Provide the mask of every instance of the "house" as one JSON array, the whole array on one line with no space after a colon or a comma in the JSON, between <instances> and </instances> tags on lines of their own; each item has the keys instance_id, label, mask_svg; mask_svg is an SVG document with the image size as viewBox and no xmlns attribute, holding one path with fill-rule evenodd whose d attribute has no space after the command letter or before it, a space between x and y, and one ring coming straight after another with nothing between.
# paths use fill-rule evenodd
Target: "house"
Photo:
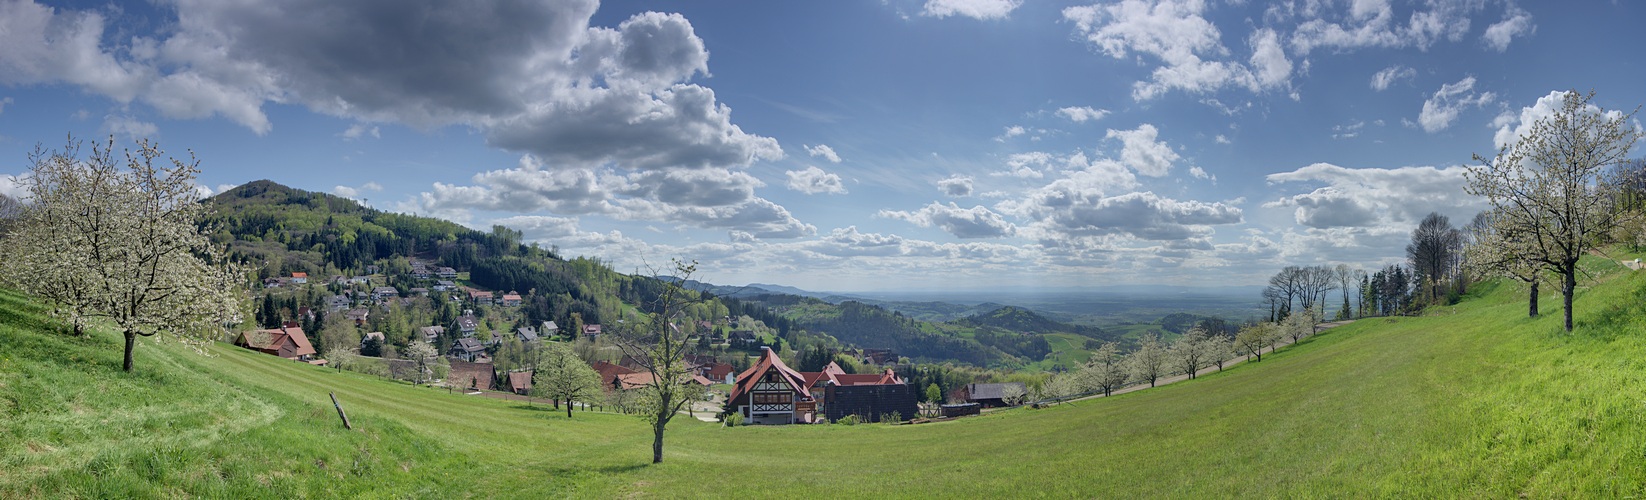
<instances>
[{"instance_id":1,"label":"house","mask_svg":"<svg viewBox=\"0 0 1646 500\"><path fill-rule=\"evenodd\" d=\"M435 271L435 275L441 278L448 279L455 279L458 274L456 270L450 267L438 267Z\"/></svg>"},{"instance_id":2,"label":"house","mask_svg":"<svg viewBox=\"0 0 1646 500\"><path fill-rule=\"evenodd\" d=\"M303 272L293 272L290 278L290 282L296 284L306 284L308 281L308 277L307 273Z\"/></svg>"},{"instance_id":3,"label":"house","mask_svg":"<svg viewBox=\"0 0 1646 500\"><path fill-rule=\"evenodd\" d=\"M347 311L346 315L349 319L354 321L357 326L363 325L368 321L370 313L369 309L363 308L358 308Z\"/></svg>"},{"instance_id":4,"label":"house","mask_svg":"<svg viewBox=\"0 0 1646 500\"><path fill-rule=\"evenodd\" d=\"M728 337L730 346L735 349L751 349L759 345L760 341L759 337L750 330L738 330L730 333Z\"/></svg>"},{"instance_id":5,"label":"house","mask_svg":"<svg viewBox=\"0 0 1646 500\"><path fill-rule=\"evenodd\" d=\"M440 336L444 334L445 330L443 326L427 326L419 328L419 331L422 335L425 341L432 343L436 342Z\"/></svg>"},{"instance_id":6,"label":"house","mask_svg":"<svg viewBox=\"0 0 1646 500\"><path fill-rule=\"evenodd\" d=\"M501 299L501 305L507 307L517 307L521 305L522 299L520 295L516 292L511 292L504 294Z\"/></svg>"},{"instance_id":7,"label":"house","mask_svg":"<svg viewBox=\"0 0 1646 500\"><path fill-rule=\"evenodd\" d=\"M327 309L332 312L341 311L350 308L352 305L352 301L349 297L342 295L334 295L327 297L326 302Z\"/></svg>"},{"instance_id":8,"label":"house","mask_svg":"<svg viewBox=\"0 0 1646 500\"><path fill-rule=\"evenodd\" d=\"M411 261L411 272L414 278L421 279L429 279L433 274L426 263L419 261Z\"/></svg>"},{"instance_id":9,"label":"house","mask_svg":"<svg viewBox=\"0 0 1646 500\"><path fill-rule=\"evenodd\" d=\"M494 365L488 362L474 362L455 360L449 360L450 370L445 380L447 385L454 388L489 391L494 389L494 382L496 378L496 371Z\"/></svg>"},{"instance_id":10,"label":"house","mask_svg":"<svg viewBox=\"0 0 1646 500\"><path fill-rule=\"evenodd\" d=\"M381 267L375 264L370 264L365 267L366 272L372 275L379 274L381 271Z\"/></svg>"},{"instance_id":11,"label":"house","mask_svg":"<svg viewBox=\"0 0 1646 500\"><path fill-rule=\"evenodd\" d=\"M277 288L283 285L283 280L280 278L267 278L263 280L263 285L267 288Z\"/></svg>"},{"instance_id":12,"label":"house","mask_svg":"<svg viewBox=\"0 0 1646 500\"><path fill-rule=\"evenodd\" d=\"M420 297L427 297L430 291L428 288L420 287L413 287L407 291L412 295Z\"/></svg>"},{"instance_id":13,"label":"house","mask_svg":"<svg viewBox=\"0 0 1646 500\"><path fill-rule=\"evenodd\" d=\"M789 367L769 348L763 348L759 360L737 377L727 403L726 411L741 414L745 422L751 424L776 424L811 423L815 420L816 403L806 385L804 376Z\"/></svg>"},{"instance_id":14,"label":"house","mask_svg":"<svg viewBox=\"0 0 1646 500\"><path fill-rule=\"evenodd\" d=\"M311 361L312 357L317 353L302 329L294 326L285 326L277 329L257 330L245 332L236 340L235 344L245 348L288 359L300 361Z\"/></svg>"},{"instance_id":15,"label":"house","mask_svg":"<svg viewBox=\"0 0 1646 500\"><path fill-rule=\"evenodd\" d=\"M600 380L603 388L609 391L612 388L618 385L616 379L621 375L633 374L637 371L601 360L591 364L591 368L600 376Z\"/></svg>"},{"instance_id":16,"label":"house","mask_svg":"<svg viewBox=\"0 0 1646 500\"><path fill-rule=\"evenodd\" d=\"M368 341L375 339L380 347L386 344L386 338L383 332L369 332L364 335L361 341L360 349L365 352Z\"/></svg>"},{"instance_id":17,"label":"house","mask_svg":"<svg viewBox=\"0 0 1646 500\"><path fill-rule=\"evenodd\" d=\"M1019 399L1027 394L1025 384L1020 382L994 383L969 384L964 388L965 399L969 402L978 403L984 407L1001 407L1010 406L1007 400L1009 396L1014 396Z\"/></svg>"},{"instance_id":18,"label":"house","mask_svg":"<svg viewBox=\"0 0 1646 500\"><path fill-rule=\"evenodd\" d=\"M470 337L459 338L453 343L448 353L450 357L461 359L465 361L472 362L485 357L485 346L477 339Z\"/></svg>"},{"instance_id":19,"label":"house","mask_svg":"<svg viewBox=\"0 0 1646 500\"><path fill-rule=\"evenodd\" d=\"M559 327L554 321L544 321L540 330L543 336L553 336L558 335Z\"/></svg>"},{"instance_id":20,"label":"house","mask_svg":"<svg viewBox=\"0 0 1646 500\"><path fill-rule=\"evenodd\" d=\"M479 325L479 319L474 315L472 310L464 310L464 315L457 319L457 326L463 336L468 337L473 336Z\"/></svg>"},{"instance_id":21,"label":"house","mask_svg":"<svg viewBox=\"0 0 1646 500\"><path fill-rule=\"evenodd\" d=\"M862 358L865 363L877 364L881 365L896 362L899 358L895 350L891 349L883 349L870 348L862 350Z\"/></svg>"},{"instance_id":22,"label":"house","mask_svg":"<svg viewBox=\"0 0 1646 500\"><path fill-rule=\"evenodd\" d=\"M375 287L372 292L373 298L379 301L384 301L388 299L400 297L398 290L393 287L388 287Z\"/></svg>"},{"instance_id":23,"label":"house","mask_svg":"<svg viewBox=\"0 0 1646 500\"><path fill-rule=\"evenodd\" d=\"M918 396L914 388L907 384L900 383L890 384L836 385L829 383L823 390L823 417L833 422L852 415L857 415L862 422L879 422L894 415L900 422L919 417Z\"/></svg>"},{"instance_id":24,"label":"house","mask_svg":"<svg viewBox=\"0 0 1646 500\"><path fill-rule=\"evenodd\" d=\"M615 377L611 386L614 390L630 390L637 389L652 385L656 379L650 372L634 372L636 373L620 374ZM694 383L704 386L712 385L710 381L700 376L694 375L686 375L681 377L679 383L683 385Z\"/></svg>"},{"instance_id":25,"label":"house","mask_svg":"<svg viewBox=\"0 0 1646 500\"><path fill-rule=\"evenodd\" d=\"M468 293L469 298L478 304L488 304L494 301L494 294L490 291L482 291L470 289Z\"/></svg>"},{"instance_id":26,"label":"house","mask_svg":"<svg viewBox=\"0 0 1646 500\"><path fill-rule=\"evenodd\" d=\"M370 276L355 276L347 280L347 284L353 285L354 284L369 284L370 280Z\"/></svg>"},{"instance_id":27,"label":"house","mask_svg":"<svg viewBox=\"0 0 1646 500\"><path fill-rule=\"evenodd\" d=\"M533 371L518 371L508 373L508 389L512 392L519 395L528 395L532 387Z\"/></svg>"},{"instance_id":28,"label":"house","mask_svg":"<svg viewBox=\"0 0 1646 500\"><path fill-rule=\"evenodd\" d=\"M310 307L306 306L299 306L297 313L298 318L305 318L312 322L315 318L314 312Z\"/></svg>"},{"instance_id":29,"label":"house","mask_svg":"<svg viewBox=\"0 0 1646 500\"><path fill-rule=\"evenodd\" d=\"M588 324L583 326L582 334L591 338L591 339L596 338L602 333L602 325L598 324Z\"/></svg>"},{"instance_id":30,"label":"house","mask_svg":"<svg viewBox=\"0 0 1646 500\"><path fill-rule=\"evenodd\" d=\"M456 290L457 286L454 281L444 280L437 280L432 289L435 291L451 291Z\"/></svg>"},{"instance_id":31,"label":"house","mask_svg":"<svg viewBox=\"0 0 1646 500\"><path fill-rule=\"evenodd\" d=\"M538 341L540 338L536 329L527 326L517 328L516 334L522 342L526 342L529 343Z\"/></svg>"}]
</instances>

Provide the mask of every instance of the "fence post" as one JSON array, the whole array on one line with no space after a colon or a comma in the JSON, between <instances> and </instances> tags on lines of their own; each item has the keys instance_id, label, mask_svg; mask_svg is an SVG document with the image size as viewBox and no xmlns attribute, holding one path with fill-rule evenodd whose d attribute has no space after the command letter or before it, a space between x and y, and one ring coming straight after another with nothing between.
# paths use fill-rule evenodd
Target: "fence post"
<instances>
[{"instance_id":1,"label":"fence post","mask_svg":"<svg viewBox=\"0 0 1646 500\"><path fill-rule=\"evenodd\" d=\"M334 405L346 429L352 430L352 426L347 416L336 397L334 392L329 394Z\"/></svg>"}]
</instances>

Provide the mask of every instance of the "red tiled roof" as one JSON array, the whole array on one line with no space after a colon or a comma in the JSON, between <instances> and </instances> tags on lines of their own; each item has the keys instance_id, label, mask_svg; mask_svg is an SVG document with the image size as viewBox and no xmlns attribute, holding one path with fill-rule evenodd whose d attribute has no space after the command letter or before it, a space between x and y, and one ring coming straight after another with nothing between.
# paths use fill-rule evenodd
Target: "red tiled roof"
<instances>
[{"instance_id":1,"label":"red tiled roof","mask_svg":"<svg viewBox=\"0 0 1646 500\"><path fill-rule=\"evenodd\" d=\"M532 386L532 380L533 372L513 372L509 373L509 381L511 392L518 392L521 390L530 390Z\"/></svg>"},{"instance_id":2,"label":"red tiled roof","mask_svg":"<svg viewBox=\"0 0 1646 500\"><path fill-rule=\"evenodd\" d=\"M611 387L614 379L620 375L637 373L635 371L624 367L601 360L594 363L590 366L599 374L603 387Z\"/></svg>"},{"instance_id":3,"label":"red tiled roof","mask_svg":"<svg viewBox=\"0 0 1646 500\"><path fill-rule=\"evenodd\" d=\"M755 364L738 376L734 387L729 396L729 401L737 401L739 397L753 388L769 370L777 370L783 380L804 398L812 398L804 379L801 374L786 366L780 358L770 349L766 348L762 352L762 357Z\"/></svg>"}]
</instances>

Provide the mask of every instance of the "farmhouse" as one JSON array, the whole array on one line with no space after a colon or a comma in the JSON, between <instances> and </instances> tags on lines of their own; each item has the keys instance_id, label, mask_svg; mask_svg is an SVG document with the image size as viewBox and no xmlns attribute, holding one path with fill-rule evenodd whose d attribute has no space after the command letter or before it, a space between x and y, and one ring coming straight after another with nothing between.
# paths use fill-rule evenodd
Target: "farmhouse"
<instances>
[{"instance_id":1,"label":"farmhouse","mask_svg":"<svg viewBox=\"0 0 1646 500\"><path fill-rule=\"evenodd\" d=\"M456 388L480 390L493 390L496 373L494 365L488 362L468 362L457 360L450 360L450 370L446 379L446 385Z\"/></svg>"},{"instance_id":2,"label":"farmhouse","mask_svg":"<svg viewBox=\"0 0 1646 500\"><path fill-rule=\"evenodd\" d=\"M527 395L532 387L533 371L517 371L508 373L509 391L519 395Z\"/></svg>"},{"instance_id":3,"label":"farmhouse","mask_svg":"<svg viewBox=\"0 0 1646 500\"><path fill-rule=\"evenodd\" d=\"M522 301L522 297L516 292L509 292L502 296L500 304L506 307L516 307L521 305Z\"/></svg>"},{"instance_id":4,"label":"farmhouse","mask_svg":"<svg viewBox=\"0 0 1646 500\"><path fill-rule=\"evenodd\" d=\"M357 326L364 325L368 320L370 314L369 309L363 308L359 308L351 310L346 313L346 317L351 320L354 321Z\"/></svg>"},{"instance_id":5,"label":"farmhouse","mask_svg":"<svg viewBox=\"0 0 1646 500\"><path fill-rule=\"evenodd\" d=\"M361 341L360 348L362 352L366 351L366 347L369 342L374 339L376 340L378 346L386 345L386 338L383 332L369 332L364 335Z\"/></svg>"},{"instance_id":6,"label":"farmhouse","mask_svg":"<svg viewBox=\"0 0 1646 500\"><path fill-rule=\"evenodd\" d=\"M1020 382L994 383L968 384L964 390L968 402L977 403L984 407L1005 407L1017 403L1009 399L1020 398L1026 394L1026 385Z\"/></svg>"},{"instance_id":7,"label":"farmhouse","mask_svg":"<svg viewBox=\"0 0 1646 500\"><path fill-rule=\"evenodd\" d=\"M622 375L635 374L634 370L602 360L591 363L591 368L598 373L603 388L608 391L617 385L616 379Z\"/></svg>"},{"instance_id":8,"label":"farmhouse","mask_svg":"<svg viewBox=\"0 0 1646 500\"><path fill-rule=\"evenodd\" d=\"M891 370L875 374L848 374L838 365L831 362L818 372L798 372L788 368L770 348L763 347L761 359L752 367L737 376L727 404L727 411L741 413L750 424L777 424L822 422L824 418L832 422L853 415L865 421L875 422L895 414L900 419L914 418L918 413L917 394Z\"/></svg>"},{"instance_id":9,"label":"farmhouse","mask_svg":"<svg viewBox=\"0 0 1646 500\"><path fill-rule=\"evenodd\" d=\"M306 284L308 280L308 274L304 272L293 272L290 278L291 283L298 284Z\"/></svg>"},{"instance_id":10,"label":"farmhouse","mask_svg":"<svg viewBox=\"0 0 1646 500\"><path fill-rule=\"evenodd\" d=\"M527 343L536 342L540 338L537 331L533 327L527 326L524 326L517 328L516 333L520 340Z\"/></svg>"},{"instance_id":11,"label":"farmhouse","mask_svg":"<svg viewBox=\"0 0 1646 500\"><path fill-rule=\"evenodd\" d=\"M288 326L277 329L257 330L242 333L236 341L236 345L249 349L288 359L300 361L309 361L317 353L301 328L293 326Z\"/></svg>"},{"instance_id":12,"label":"farmhouse","mask_svg":"<svg viewBox=\"0 0 1646 500\"><path fill-rule=\"evenodd\" d=\"M583 335L584 335L593 339L598 337L602 332L602 325L598 324L589 324L583 326Z\"/></svg>"}]
</instances>

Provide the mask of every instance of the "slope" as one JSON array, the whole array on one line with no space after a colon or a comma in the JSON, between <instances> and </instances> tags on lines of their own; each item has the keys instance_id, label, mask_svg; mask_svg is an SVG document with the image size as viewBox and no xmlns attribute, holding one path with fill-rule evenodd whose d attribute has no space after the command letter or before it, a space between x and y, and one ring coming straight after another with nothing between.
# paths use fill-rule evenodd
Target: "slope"
<instances>
[{"instance_id":1,"label":"slope","mask_svg":"<svg viewBox=\"0 0 1646 500\"><path fill-rule=\"evenodd\" d=\"M138 375L119 375L106 332L88 341L55 335L39 311L0 317L0 413L0 447L0 497L219 495L251 491L347 497L371 486L384 496L570 496L769 497L806 491L838 496L1310 496L1529 496L1621 497L1641 494L1646 481L1646 364L1639 355L1646 346L1646 275L1607 268L1605 281L1579 295L1578 334L1561 333L1558 315L1524 319L1521 292L1510 285L1480 285L1464 303L1415 318L1375 318L1338 328L1255 362L1193 381L1126 395L1036 410L1021 409L939 424L723 428L687 420L671 426L665 465L646 465L648 440L640 420L626 416L579 412L573 419L514 403L472 398L309 367L231 348L205 359L174 345L142 346ZM71 425L108 419L113 423L173 403L202 416L184 420L152 419L141 425ZM362 430L340 431L324 394L336 390ZM149 446L142 433L192 431L208 437ZM272 407L274 419L233 417ZM16 296L0 294L6 311L24 306ZM1545 311L1555 311L1559 297L1546 298ZM211 410L232 402L240 411Z\"/></svg>"}]
</instances>

